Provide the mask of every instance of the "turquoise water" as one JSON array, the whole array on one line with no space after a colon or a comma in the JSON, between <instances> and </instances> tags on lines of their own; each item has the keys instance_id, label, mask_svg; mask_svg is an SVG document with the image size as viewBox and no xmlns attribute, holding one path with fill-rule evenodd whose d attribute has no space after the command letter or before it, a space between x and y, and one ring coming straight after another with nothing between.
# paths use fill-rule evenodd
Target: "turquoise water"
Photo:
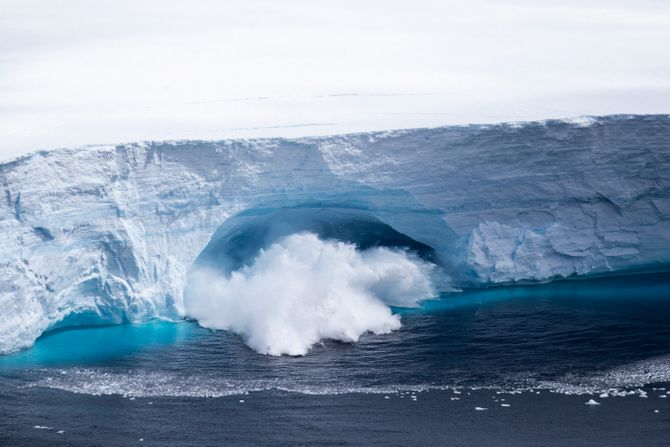
<instances>
[{"instance_id":1,"label":"turquoise water","mask_svg":"<svg viewBox=\"0 0 670 447\"><path fill-rule=\"evenodd\" d=\"M324 342L304 357L270 357L253 352L234 334L203 329L193 322L176 323L157 321L137 325L95 326L55 330L39 338L32 349L0 358L0 378L79 392L160 395L210 395L242 393L251 389L279 388L310 392L372 391L392 387L440 387L457 386L514 388L552 386L562 390L572 387L626 387L670 379L670 274L653 274L579 281L564 281L535 286L501 287L444 295L416 309L396 309L403 321L402 329L386 335L366 335L357 343Z\"/></svg>"},{"instance_id":2,"label":"turquoise water","mask_svg":"<svg viewBox=\"0 0 670 447\"><path fill-rule=\"evenodd\" d=\"M0 358L0 370L63 367L110 363L157 349L168 349L172 346L185 344L199 336L204 336L210 332L190 322L177 323L155 320L147 323L137 324L87 326L59 329L47 333L38 339L32 348Z\"/></svg>"}]
</instances>

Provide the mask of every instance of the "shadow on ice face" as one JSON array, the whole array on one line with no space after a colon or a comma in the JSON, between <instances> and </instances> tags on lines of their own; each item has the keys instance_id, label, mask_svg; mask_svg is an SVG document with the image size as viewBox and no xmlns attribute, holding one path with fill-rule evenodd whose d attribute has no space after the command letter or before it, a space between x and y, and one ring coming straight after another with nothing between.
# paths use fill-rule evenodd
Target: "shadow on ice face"
<instances>
[{"instance_id":1,"label":"shadow on ice face","mask_svg":"<svg viewBox=\"0 0 670 447\"><path fill-rule=\"evenodd\" d=\"M365 210L304 205L306 206L276 209L250 209L227 220L216 232L209 243L196 260L195 266L204 266L215 269L223 273L229 273L250 264L262 249L268 247L281 238L295 233L312 232L324 240L335 240L354 244L360 251L376 247L400 248L413 253L423 259L432 263L439 264L435 251L432 247L396 230Z\"/></svg>"}]
</instances>

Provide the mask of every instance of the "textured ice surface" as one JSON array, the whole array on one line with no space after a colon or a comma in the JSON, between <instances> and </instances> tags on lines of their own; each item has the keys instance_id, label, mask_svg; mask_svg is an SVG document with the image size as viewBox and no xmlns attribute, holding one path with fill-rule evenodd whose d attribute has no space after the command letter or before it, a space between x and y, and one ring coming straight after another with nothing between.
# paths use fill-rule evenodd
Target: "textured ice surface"
<instances>
[{"instance_id":1,"label":"textured ice surface","mask_svg":"<svg viewBox=\"0 0 670 447\"><path fill-rule=\"evenodd\" d=\"M189 269L219 227L238 213L252 214L292 207L353 209L434 250L436 259L460 286L529 281L641 268L660 268L670 262L670 116L607 116L584 120L436 128L290 140L274 139L209 142L199 141L142 143L40 152L0 165L0 353L30 346L41 333L54 326L98 322L139 321L154 317L177 318L183 316L183 292Z\"/></svg>"}]
</instances>

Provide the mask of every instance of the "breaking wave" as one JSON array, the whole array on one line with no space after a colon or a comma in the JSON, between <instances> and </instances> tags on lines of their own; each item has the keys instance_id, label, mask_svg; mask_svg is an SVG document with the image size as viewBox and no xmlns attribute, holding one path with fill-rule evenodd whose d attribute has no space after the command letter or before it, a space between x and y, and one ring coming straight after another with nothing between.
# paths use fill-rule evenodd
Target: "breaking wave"
<instances>
[{"instance_id":1,"label":"breaking wave","mask_svg":"<svg viewBox=\"0 0 670 447\"><path fill-rule=\"evenodd\" d=\"M259 254L252 264L228 275L207 267L198 268L191 274L185 301L185 312L206 328L228 330L240 335L248 346L259 353L274 355L305 355L313 345L327 339L345 342L356 342L363 333L386 334L401 327L400 316L393 313L390 306L415 307L420 301L434 297L436 293L431 278L435 266L403 251L381 247L360 251L353 244L320 239L313 233L299 233L282 238Z\"/></svg>"}]
</instances>

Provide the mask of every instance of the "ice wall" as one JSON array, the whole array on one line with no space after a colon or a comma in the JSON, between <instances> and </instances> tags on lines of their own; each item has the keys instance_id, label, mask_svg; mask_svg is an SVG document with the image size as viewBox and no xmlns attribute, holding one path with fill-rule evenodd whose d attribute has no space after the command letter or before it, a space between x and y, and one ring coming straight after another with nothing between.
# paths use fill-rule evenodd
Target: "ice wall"
<instances>
[{"instance_id":1,"label":"ice wall","mask_svg":"<svg viewBox=\"0 0 670 447\"><path fill-rule=\"evenodd\" d=\"M179 318L183 313L183 292L188 270L219 227L233 216L302 205L351 208L432 249L457 286L471 286L640 269L665 268L670 262L670 116L614 116L578 120L436 128L290 140L274 139L209 142L199 141L157 142L38 152L0 166L0 353L30 346L41 333L54 326L92 322L140 321L151 317Z\"/></svg>"}]
</instances>

